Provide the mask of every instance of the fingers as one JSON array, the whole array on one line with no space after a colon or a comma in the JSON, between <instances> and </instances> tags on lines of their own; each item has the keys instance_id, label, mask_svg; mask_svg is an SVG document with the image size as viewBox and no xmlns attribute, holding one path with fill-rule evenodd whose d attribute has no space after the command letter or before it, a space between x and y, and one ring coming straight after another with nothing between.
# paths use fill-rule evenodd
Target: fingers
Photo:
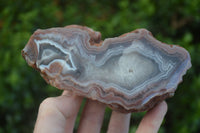
<instances>
[{"instance_id":1,"label":"fingers","mask_svg":"<svg viewBox=\"0 0 200 133\"><path fill-rule=\"evenodd\" d=\"M67 131L72 133L73 132L74 124L75 120L81 104L82 98L68 93L65 91L62 96L52 98L48 98L43 101L40 106L37 120L35 126L34 133L58 133L62 133Z\"/></svg>"},{"instance_id":2,"label":"fingers","mask_svg":"<svg viewBox=\"0 0 200 133\"><path fill-rule=\"evenodd\" d=\"M127 114L114 111L113 111L111 116L108 129L107 133L128 133L129 129L129 125L130 121L131 113L129 113Z\"/></svg>"},{"instance_id":3,"label":"fingers","mask_svg":"<svg viewBox=\"0 0 200 133\"><path fill-rule=\"evenodd\" d=\"M147 112L147 113L143 118L139 125L138 129L137 129L136 133L157 133L159 128L160 128L160 126L167 111L167 105L165 101L159 104L151 110Z\"/></svg>"},{"instance_id":4,"label":"fingers","mask_svg":"<svg viewBox=\"0 0 200 133\"><path fill-rule=\"evenodd\" d=\"M51 133L55 132L58 133L69 132L73 133L74 123L81 104L82 98L66 91L63 92L62 96L52 98L48 98L43 101L40 106L37 120L35 126L34 133ZM78 130L78 133L88 133L88 132L92 133L96 133L100 132L104 116L105 110L105 105L96 101L88 100L83 110ZM160 126L167 111L167 106L166 102L162 102L156 106L156 107L149 111L147 113L142 120L140 124L136 133L156 133ZM119 112L113 111L111 116L109 125L108 129L108 133L128 133L129 129L129 125L131 114L124 114Z\"/></svg>"},{"instance_id":5,"label":"fingers","mask_svg":"<svg viewBox=\"0 0 200 133\"><path fill-rule=\"evenodd\" d=\"M78 133L96 133L100 132L100 131L104 117L105 107L107 107L103 104L96 101L88 100L86 104L82 113L80 122L78 130Z\"/></svg>"}]
</instances>

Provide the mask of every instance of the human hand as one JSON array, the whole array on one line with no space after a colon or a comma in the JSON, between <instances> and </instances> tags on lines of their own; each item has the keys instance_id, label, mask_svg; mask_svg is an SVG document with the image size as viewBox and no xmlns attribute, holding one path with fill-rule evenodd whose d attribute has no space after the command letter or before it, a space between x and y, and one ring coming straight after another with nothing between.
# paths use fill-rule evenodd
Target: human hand
<instances>
[{"instance_id":1,"label":"human hand","mask_svg":"<svg viewBox=\"0 0 200 133\"><path fill-rule=\"evenodd\" d=\"M82 97L71 94L65 90L62 95L58 97L50 98L45 99L40 105L37 119L34 130L34 133L72 133L74 128L74 124L82 101ZM101 127L103 121L105 109L106 105L103 104L96 101L88 100L86 104L82 113L81 119L79 124L78 133L100 133ZM145 115L140 123L136 133L156 133L160 126L167 111L167 105L165 101L159 104L149 111ZM110 120L107 133L128 133L129 129L129 125L131 114L132 113L126 114L114 111L113 110Z\"/></svg>"}]
</instances>

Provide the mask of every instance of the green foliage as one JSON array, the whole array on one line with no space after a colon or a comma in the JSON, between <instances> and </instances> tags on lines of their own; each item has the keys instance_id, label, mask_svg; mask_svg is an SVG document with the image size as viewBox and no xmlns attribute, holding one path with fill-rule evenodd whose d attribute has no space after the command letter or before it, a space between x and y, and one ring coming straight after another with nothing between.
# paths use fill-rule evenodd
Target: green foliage
<instances>
[{"instance_id":1,"label":"green foliage","mask_svg":"<svg viewBox=\"0 0 200 133\"><path fill-rule=\"evenodd\" d=\"M79 0L73 1L55 0L51 1L45 0L41 1L33 0L6 0L0 2L0 58L1 62L0 69L0 120L0 132L24 133L32 131L36 117L39 104L45 97L60 95L60 91L46 84L39 74L26 64L21 55L21 51L34 31L39 28L43 29L53 27L60 27L72 24L86 25L102 33L102 38L114 37L133 30L137 28L146 28L151 31L160 40L167 43L179 44L190 52L192 60L192 67L184 78L182 83L179 86L174 97L168 100L169 109L160 132L165 133L177 132L176 133L200 132L200 58L200 38L199 34L200 28L200 0L168 0L164 1L148 0L119 0L103 0L99 1L95 0ZM139 122L145 113L137 113L132 116L130 131L135 131ZM102 132L106 132L107 126L111 112L111 109L106 109L106 113Z\"/></svg>"}]
</instances>

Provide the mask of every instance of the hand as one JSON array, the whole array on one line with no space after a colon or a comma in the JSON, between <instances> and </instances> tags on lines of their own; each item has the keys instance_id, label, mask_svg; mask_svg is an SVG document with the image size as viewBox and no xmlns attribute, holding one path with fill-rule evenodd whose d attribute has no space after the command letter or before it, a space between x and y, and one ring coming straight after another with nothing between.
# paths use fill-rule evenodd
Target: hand
<instances>
[{"instance_id":1,"label":"hand","mask_svg":"<svg viewBox=\"0 0 200 133\"><path fill-rule=\"evenodd\" d=\"M73 131L74 125L76 118L78 112L83 98L69 93L70 92L64 91L62 95L58 97L52 98L48 98L43 101L40 106L38 115L37 120L35 126L34 133L72 133ZM86 104L82 113L81 119L79 124L78 133L99 133L100 131L104 116L105 109L106 105L92 100L88 100ZM160 126L167 111L167 106L166 102L162 102L149 111L145 115L140 123L136 133L156 133ZM108 129L107 133L128 133L129 129L129 125L131 114L125 114L114 111L113 110L110 120Z\"/></svg>"}]
</instances>

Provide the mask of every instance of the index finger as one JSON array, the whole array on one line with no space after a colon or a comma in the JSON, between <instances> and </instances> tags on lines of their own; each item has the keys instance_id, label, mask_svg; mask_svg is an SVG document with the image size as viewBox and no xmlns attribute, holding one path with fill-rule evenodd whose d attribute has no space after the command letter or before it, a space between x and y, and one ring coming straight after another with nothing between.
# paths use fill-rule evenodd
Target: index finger
<instances>
[{"instance_id":1,"label":"index finger","mask_svg":"<svg viewBox=\"0 0 200 133\"><path fill-rule=\"evenodd\" d=\"M39 109L38 117L35 126L34 133L43 133L64 132L68 131L66 132L72 133L73 131L75 120L80 107L82 101L82 97L77 96L69 93L70 92L64 91L62 95L61 96L48 98L43 101L40 106Z\"/></svg>"}]
</instances>

